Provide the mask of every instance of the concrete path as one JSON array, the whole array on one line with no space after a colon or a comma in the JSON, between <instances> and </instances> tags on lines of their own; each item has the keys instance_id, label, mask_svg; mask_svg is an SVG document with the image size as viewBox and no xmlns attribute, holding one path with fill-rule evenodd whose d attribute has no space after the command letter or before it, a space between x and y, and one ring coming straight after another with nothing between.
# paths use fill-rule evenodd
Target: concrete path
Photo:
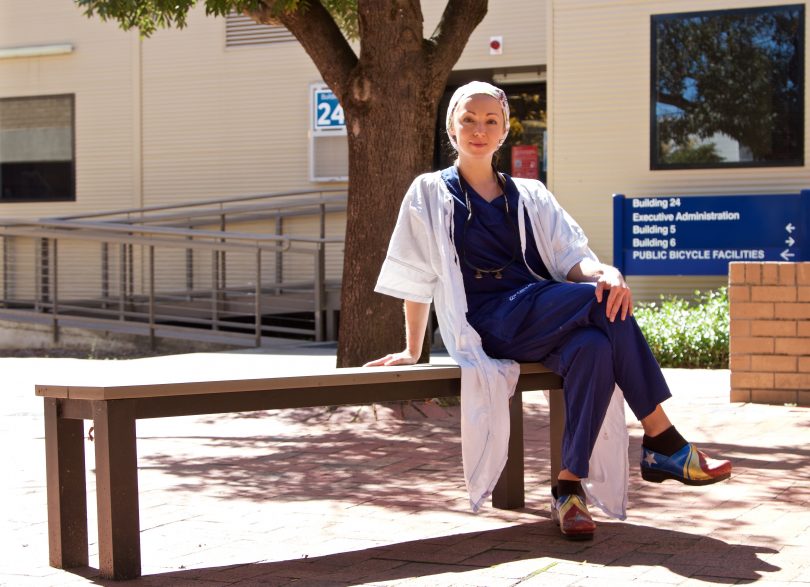
<instances>
[{"instance_id":1,"label":"concrete path","mask_svg":"<svg viewBox=\"0 0 810 587\"><path fill-rule=\"evenodd\" d=\"M728 371L664 370L675 395L665 406L683 434L711 453L734 459L735 471L730 481L703 489L670 482L658 485L642 483L636 464L642 429L631 421L629 518L621 523L597 514L598 532L593 542L573 543L561 539L549 518L547 412L541 393L525 395L527 502L525 510L470 512L462 478L457 409L437 405L344 407L150 420L138 422L140 476L143 578L125 585L173 586L278 585L462 585L496 587L518 585L703 585L707 584L810 585L810 409L730 403ZM92 443L87 441L91 567L69 572L48 567L42 404L33 394L33 385L113 372L125 380L158 370L168 379L182 379L189 373L219 374L224 378L264 376L277 371L296 372L318 362L334 364L333 348L287 343L267 354L251 352L195 354L124 361L93 361L73 359L0 358L0 440L4 478L0 487L0 586L113 585L98 578Z\"/></svg>"}]
</instances>

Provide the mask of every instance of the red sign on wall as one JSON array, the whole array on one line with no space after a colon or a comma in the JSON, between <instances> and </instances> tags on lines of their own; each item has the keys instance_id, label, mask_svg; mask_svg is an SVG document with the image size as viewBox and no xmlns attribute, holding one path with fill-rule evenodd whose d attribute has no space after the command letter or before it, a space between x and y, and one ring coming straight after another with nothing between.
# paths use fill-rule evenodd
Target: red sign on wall
<instances>
[{"instance_id":1,"label":"red sign on wall","mask_svg":"<svg viewBox=\"0 0 810 587\"><path fill-rule=\"evenodd\" d=\"M511 148L512 171L511 175L518 178L539 179L539 151L537 146L533 145L516 145Z\"/></svg>"}]
</instances>

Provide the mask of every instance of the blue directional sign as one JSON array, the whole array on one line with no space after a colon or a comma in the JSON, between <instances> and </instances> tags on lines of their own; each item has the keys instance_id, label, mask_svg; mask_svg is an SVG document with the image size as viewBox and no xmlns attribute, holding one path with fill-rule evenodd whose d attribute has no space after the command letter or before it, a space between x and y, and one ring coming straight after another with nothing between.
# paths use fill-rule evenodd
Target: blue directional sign
<instances>
[{"instance_id":1,"label":"blue directional sign","mask_svg":"<svg viewBox=\"0 0 810 587\"><path fill-rule=\"evenodd\" d=\"M625 275L725 275L728 271L728 263L734 261L810 261L810 189L798 194L776 195L710 196L663 196L628 198L623 195L614 195L614 263Z\"/></svg>"},{"instance_id":2,"label":"blue directional sign","mask_svg":"<svg viewBox=\"0 0 810 587\"><path fill-rule=\"evenodd\" d=\"M345 129L345 121L344 112L337 98L329 88L314 89L313 109L313 130L341 130Z\"/></svg>"}]
</instances>

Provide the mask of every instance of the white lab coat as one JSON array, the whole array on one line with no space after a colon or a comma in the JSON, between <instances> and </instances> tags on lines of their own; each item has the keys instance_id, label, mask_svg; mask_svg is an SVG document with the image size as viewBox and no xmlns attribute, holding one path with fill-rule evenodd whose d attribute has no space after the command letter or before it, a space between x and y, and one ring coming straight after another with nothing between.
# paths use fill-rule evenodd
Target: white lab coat
<instances>
[{"instance_id":1,"label":"white lab coat","mask_svg":"<svg viewBox=\"0 0 810 587\"><path fill-rule=\"evenodd\" d=\"M452 238L453 216L453 198L439 172L417 176L405 196L375 291L402 299L425 303L433 301L443 341L450 355L461 367L461 422L463 469L473 511L477 511L492 491L506 462L509 432L508 400L514 392L519 373L519 365L513 361L494 359L485 354L478 334L466 320L467 307L462 275ZM581 229L539 181L514 179L520 193L518 214L521 243L525 258L526 234L523 210L527 211L542 260L555 280L564 281L570 268L586 258L596 260ZM590 462L590 477L583 484L591 500L609 515L624 519L627 493L627 431L625 426L623 397L617 387Z\"/></svg>"}]
</instances>

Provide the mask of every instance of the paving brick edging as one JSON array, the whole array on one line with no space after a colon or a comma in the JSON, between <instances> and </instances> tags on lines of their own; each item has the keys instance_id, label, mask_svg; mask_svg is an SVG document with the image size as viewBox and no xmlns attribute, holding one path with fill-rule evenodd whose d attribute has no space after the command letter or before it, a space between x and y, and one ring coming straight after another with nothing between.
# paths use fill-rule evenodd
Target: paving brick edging
<instances>
[{"instance_id":1,"label":"paving brick edging","mask_svg":"<svg viewBox=\"0 0 810 587\"><path fill-rule=\"evenodd\" d=\"M789 403L810 407L810 262L793 263L771 262L732 262L729 267L730 343L731 401L776 404Z\"/></svg>"}]
</instances>

